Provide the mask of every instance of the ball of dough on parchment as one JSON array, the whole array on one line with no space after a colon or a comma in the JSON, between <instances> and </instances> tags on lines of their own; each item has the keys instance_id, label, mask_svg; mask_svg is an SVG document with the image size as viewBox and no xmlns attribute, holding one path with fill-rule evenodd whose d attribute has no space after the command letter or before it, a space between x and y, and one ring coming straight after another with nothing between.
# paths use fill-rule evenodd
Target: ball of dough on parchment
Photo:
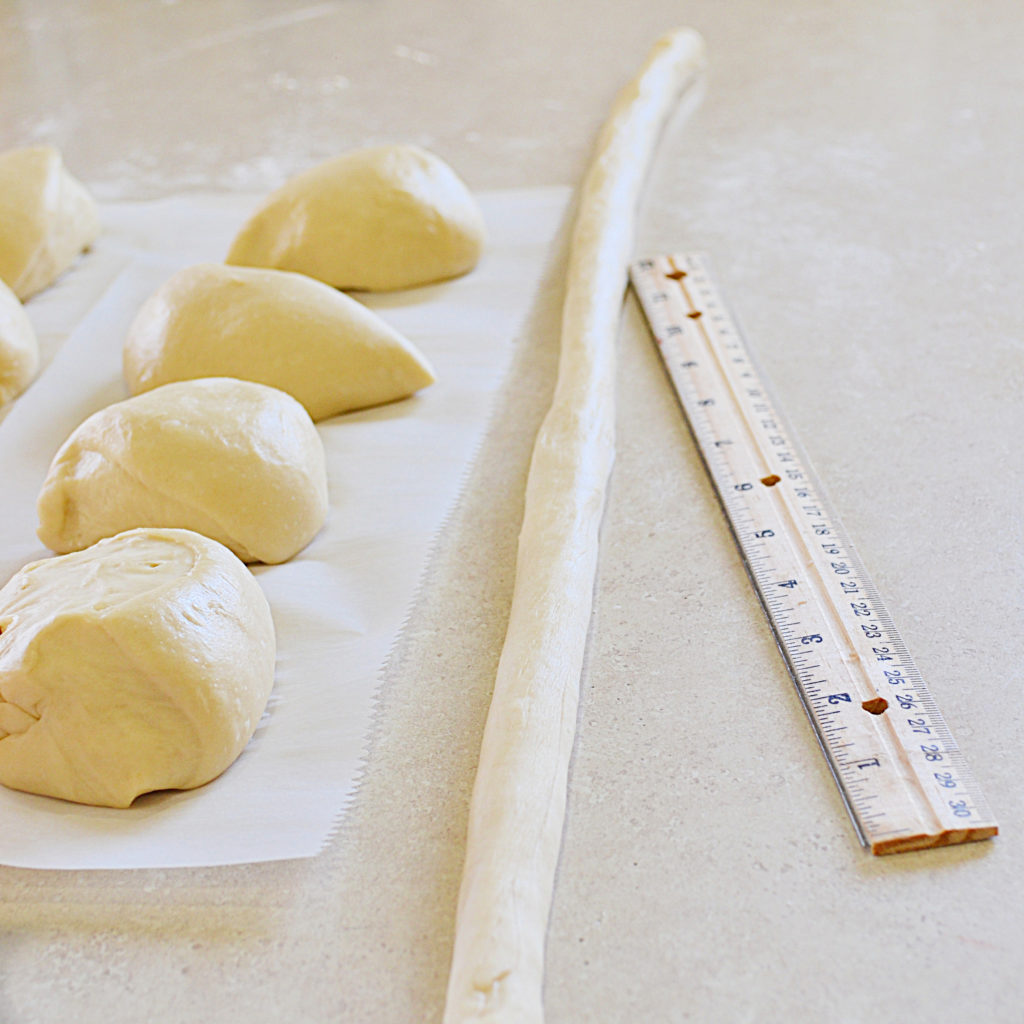
<instances>
[{"instance_id":1,"label":"ball of dough on parchment","mask_svg":"<svg viewBox=\"0 0 1024 1024\"><path fill-rule=\"evenodd\" d=\"M126 808L139 794L160 789L188 789L203 785L222 773L237 757L254 732L273 686L275 655L274 628L266 598L248 569L222 545L189 531L139 529L107 539L83 551L30 563L0 589L0 782L11 788L88 804Z\"/></svg>"},{"instance_id":2,"label":"ball of dough on parchment","mask_svg":"<svg viewBox=\"0 0 1024 1024\"><path fill-rule=\"evenodd\" d=\"M59 151L50 146L34 146L0 153L0 276L22 301L45 288L70 266L79 253L90 246L99 234L100 224L96 204L83 186L66 171Z\"/></svg>"},{"instance_id":3,"label":"ball of dough on parchment","mask_svg":"<svg viewBox=\"0 0 1024 1024\"><path fill-rule=\"evenodd\" d=\"M28 386L38 370L39 354L38 342L32 325L20 301L10 288L0 279L0 407L16 396Z\"/></svg>"},{"instance_id":4,"label":"ball of dough on parchment","mask_svg":"<svg viewBox=\"0 0 1024 1024\"><path fill-rule=\"evenodd\" d=\"M171 381L210 376L230 376L260 382L283 390L301 402L314 420L407 397L435 380L431 366L410 342L359 302L308 276L284 271L202 264L179 271L144 303L129 330L124 349L124 374L131 393L139 393Z\"/></svg>"},{"instance_id":5,"label":"ball of dough on parchment","mask_svg":"<svg viewBox=\"0 0 1024 1024\"><path fill-rule=\"evenodd\" d=\"M63 444L52 461L38 500L39 538L59 554L87 547L99 540L139 526L192 529L229 547L242 561L282 562L301 550L319 530L326 516L327 492L324 449L313 422L299 403L281 391L260 384L226 378L211 378L170 384L104 408L84 421Z\"/></svg>"},{"instance_id":6,"label":"ball of dough on parchment","mask_svg":"<svg viewBox=\"0 0 1024 1024\"><path fill-rule=\"evenodd\" d=\"M412 145L390 145L356 150L318 165L294 177L269 196L245 224L231 246L227 263L298 271L341 289L385 291L407 288L458 276L475 267L483 245L484 221L472 194L449 166L436 156Z\"/></svg>"}]
</instances>

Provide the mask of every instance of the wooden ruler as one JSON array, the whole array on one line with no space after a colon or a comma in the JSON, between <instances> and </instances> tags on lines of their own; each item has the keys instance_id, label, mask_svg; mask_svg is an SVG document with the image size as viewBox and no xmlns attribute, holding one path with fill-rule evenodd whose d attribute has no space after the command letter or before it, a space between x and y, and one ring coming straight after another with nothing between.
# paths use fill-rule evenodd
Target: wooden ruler
<instances>
[{"instance_id":1,"label":"wooden ruler","mask_svg":"<svg viewBox=\"0 0 1024 1024\"><path fill-rule=\"evenodd\" d=\"M876 855L979 840L996 835L998 828L956 743L776 402L699 254L679 254L642 260L631 266L631 277L676 391L788 667L862 842Z\"/></svg>"}]
</instances>

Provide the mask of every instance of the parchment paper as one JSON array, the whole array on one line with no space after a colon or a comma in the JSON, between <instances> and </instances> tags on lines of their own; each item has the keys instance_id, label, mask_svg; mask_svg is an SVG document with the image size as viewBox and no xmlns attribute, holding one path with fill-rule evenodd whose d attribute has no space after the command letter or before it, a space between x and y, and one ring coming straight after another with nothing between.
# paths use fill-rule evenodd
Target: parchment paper
<instances>
[{"instance_id":1,"label":"parchment paper","mask_svg":"<svg viewBox=\"0 0 1024 1024\"><path fill-rule=\"evenodd\" d=\"M273 608L279 651L274 693L252 742L225 775L197 791L147 794L126 810L87 807L0 788L0 862L21 867L74 868L202 866L312 856L324 846L354 790L369 732L377 680L413 600L436 534L450 509L486 428L489 409L531 305L570 192L560 188L497 192L479 196L488 227L486 254L476 271L455 281L388 295L357 295L421 348L435 367L439 382L409 400L324 421L318 425L327 453L330 506L327 525L307 549L283 565L253 569ZM174 271L194 262L222 260L232 237L257 200L249 195L192 196L104 206L102 239L55 286L28 302L48 366L0 423L0 584L27 561L50 555L36 539L35 500L53 453L85 416L128 395L121 377L121 348L127 328L142 302Z\"/></svg>"}]
</instances>

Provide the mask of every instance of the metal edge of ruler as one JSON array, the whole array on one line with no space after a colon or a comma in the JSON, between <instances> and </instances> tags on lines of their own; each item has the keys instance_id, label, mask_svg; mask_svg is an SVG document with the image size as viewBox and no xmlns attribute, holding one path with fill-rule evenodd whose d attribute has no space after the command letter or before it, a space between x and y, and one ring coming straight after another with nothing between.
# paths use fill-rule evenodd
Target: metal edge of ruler
<instances>
[{"instance_id":1,"label":"metal edge of ruler","mask_svg":"<svg viewBox=\"0 0 1024 1024\"><path fill-rule=\"evenodd\" d=\"M681 253L641 259L631 265L629 274L692 434L777 643L862 844L878 855L982 840L998 834L998 828L962 754L785 417L736 322L719 294L704 256L696 253Z\"/></svg>"}]
</instances>

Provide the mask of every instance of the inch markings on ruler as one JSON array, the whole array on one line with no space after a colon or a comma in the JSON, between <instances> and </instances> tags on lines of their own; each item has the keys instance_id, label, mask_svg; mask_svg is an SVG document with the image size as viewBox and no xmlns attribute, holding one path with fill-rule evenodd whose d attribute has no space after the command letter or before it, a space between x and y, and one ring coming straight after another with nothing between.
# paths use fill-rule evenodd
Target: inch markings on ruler
<instances>
[{"instance_id":1,"label":"inch markings on ruler","mask_svg":"<svg viewBox=\"0 0 1024 1024\"><path fill-rule=\"evenodd\" d=\"M986 839L999 831L963 757L880 598L784 418L700 255L688 253L654 257L632 264L630 276L778 644L862 842L878 855Z\"/></svg>"}]
</instances>

